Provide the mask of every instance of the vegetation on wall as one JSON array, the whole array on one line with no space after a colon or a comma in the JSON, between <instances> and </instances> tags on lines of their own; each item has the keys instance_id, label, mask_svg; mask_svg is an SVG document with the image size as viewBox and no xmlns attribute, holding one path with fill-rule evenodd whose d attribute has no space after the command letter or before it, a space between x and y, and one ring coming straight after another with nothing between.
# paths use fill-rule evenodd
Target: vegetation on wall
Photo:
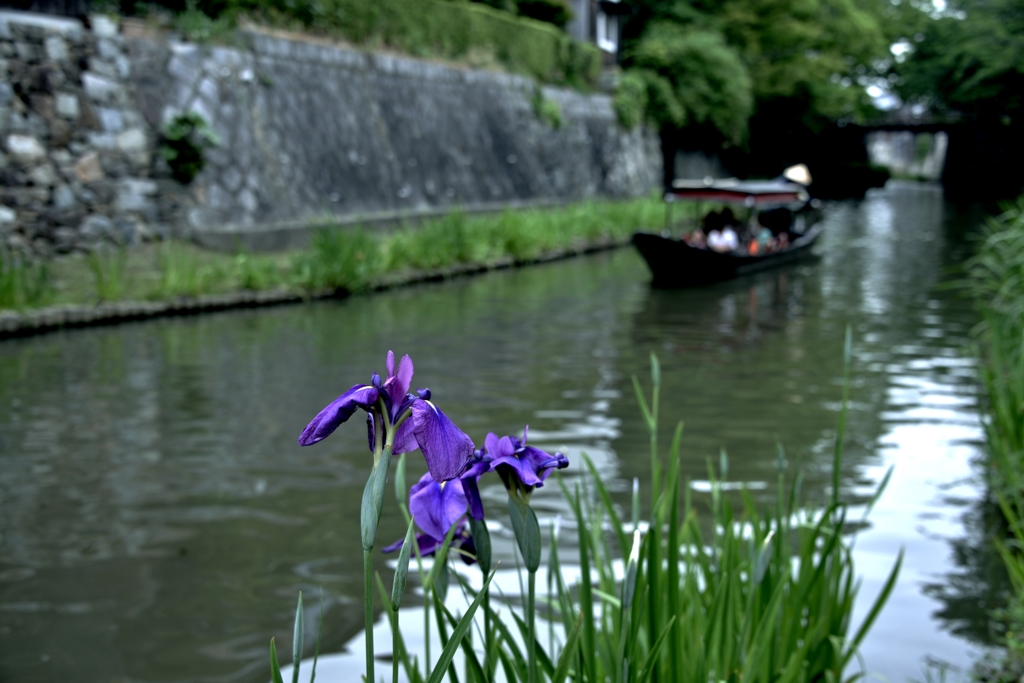
<instances>
[{"instance_id":1,"label":"vegetation on wall","mask_svg":"<svg viewBox=\"0 0 1024 683\"><path fill-rule=\"evenodd\" d=\"M321 34L371 48L384 47L415 56L500 66L513 72L526 75L545 83L566 84L577 87L591 87L596 84L601 68L601 54L595 46L573 40L559 26L570 18L567 6L560 0L531 0L531 4L518 7L519 16L507 10L516 8L502 0L484 3L443 0L193 0L180 7L174 6L177 0L163 0L176 14L175 26L193 40L226 40L226 30L238 16L244 15L273 26Z\"/></svg>"},{"instance_id":2,"label":"vegetation on wall","mask_svg":"<svg viewBox=\"0 0 1024 683\"><path fill-rule=\"evenodd\" d=\"M202 116L194 112L187 112L173 117L164 127L161 133L160 154L167 163L175 180L183 184L189 184L205 165L204 149L218 145L220 140Z\"/></svg>"}]
</instances>

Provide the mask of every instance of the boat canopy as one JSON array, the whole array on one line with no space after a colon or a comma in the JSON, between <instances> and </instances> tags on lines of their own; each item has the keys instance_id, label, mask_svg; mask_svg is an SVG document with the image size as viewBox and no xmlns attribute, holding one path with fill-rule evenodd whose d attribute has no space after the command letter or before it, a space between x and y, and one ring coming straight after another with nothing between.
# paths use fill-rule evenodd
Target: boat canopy
<instances>
[{"instance_id":1,"label":"boat canopy","mask_svg":"<svg viewBox=\"0 0 1024 683\"><path fill-rule=\"evenodd\" d=\"M665 193L665 202L684 201L703 201L716 203L737 204L749 207L781 206L804 203L810 198L803 185L783 180L741 181L733 178L716 180L708 178L701 180L674 180L671 190Z\"/></svg>"}]
</instances>

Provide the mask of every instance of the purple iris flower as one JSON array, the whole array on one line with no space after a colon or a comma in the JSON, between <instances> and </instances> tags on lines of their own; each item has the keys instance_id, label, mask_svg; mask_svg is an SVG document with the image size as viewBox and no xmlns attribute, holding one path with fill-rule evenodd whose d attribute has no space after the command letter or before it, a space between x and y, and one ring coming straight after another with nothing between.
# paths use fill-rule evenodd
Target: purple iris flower
<instances>
[{"instance_id":1,"label":"purple iris flower","mask_svg":"<svg viewBox=\"0 0 1024 683\"><path fill-rule=\"evenodd\" d=\"M469 503L463 488L462 480L456 479L439 483L427 472L410 490L409 510L417 525L423 533L417 535L416 539L422 556L432 555L443 543L449 530L457 524L457 530L453 539L453 544L458 546L471 555L475 553L470 535L465 530L465 519ZM392 552L399 549L405 543L403 539L382 549L385 553Z\"/></svg>"},{"instance_id":2,"label":"purple iris flower","mask_svg":"<svg viewBox=\"0 0 1024 683\"><path fill-rule=\"evenodd\" d=\"M437 481L446 481L459 476L472 456L474 447L471 439L432 403L430 389L421 389L409 394L414 368L409 355L403 356L396 369L394 354L389 349L386 364L388 376L383 382L377 373L373 373L370 384L358 384L330 403L304 429L298 440L300 446L308 446L319 442L331 434L359 408L367 411L368 440L371 451L378 454L386 443L391 443L394 456L420 448L425 458L431 475Z\"/></svg>"},{"instance_id":3,"label":"purple iris flower","mask_svg":"<svg viewBox=\"0 0 1024 683\"><path fill-rule=\"evenodd\" d=\"M499 437L493 433L488 433L485 440L485 449L490 459L490 468L497 472L510 492L516 491L528 496L536 487L540 487L553 470L568 467L569 462L562 453L557 452L553 455L534 447L527 446L528 425L521 441L517 437L507 436Z\"/></svg>"},{"instance_id":4,"label":"purple iris flower","mask_svg":"<svg viewBox=\"0 0 1024 683\"><path fill-rule=\"evenodd\" d=\"M475 451L465 470L460 476L460 480L469 505L469 509L471 518L478 521L484 519L484 512L482 498L479 491L478 481L481 476L491 470L491 458L481 449Z\"/></svg>"}]
</instances>

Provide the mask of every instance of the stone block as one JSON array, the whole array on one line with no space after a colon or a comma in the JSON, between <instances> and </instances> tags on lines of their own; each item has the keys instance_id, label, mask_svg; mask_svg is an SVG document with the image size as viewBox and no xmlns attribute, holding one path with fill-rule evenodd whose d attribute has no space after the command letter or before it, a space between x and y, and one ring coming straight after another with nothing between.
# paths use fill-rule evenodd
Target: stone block
<instances>
[{"instance_id":1,"label":"stone block","mask_svg":"<svg viewBox=\"0 0 1024 683\"><path fill-rule=\"evenodd\" d=\"M57 115L68 120L77 120L80 114L79 101L76 94L63 92L65 93L57 93L54 100L55 104L54 108Z\"/></svg>"},{"instance_id":2,"label":"stone block","mask_svg":"<svg viewBox=\"0 0 1024 683\"><path fill-rule=\"evenodd\" d=\"M42 160L46 154L45 149L37 137L27 135L12 134L7 136L6 143L7 150L12 160L22 163L27 163L36 162Z\"/></svg>"},{"instance_id":3,"label":"stone block","mask_svg":"<svg viewBox=\"0 0 1024 683\"><path fill-rule=\"evenodd\" d=\"M113 17L106 15L94 14L89 16L89 21L93 34L98 38L112 38L118 35L118 23Z\"/></svg>"},{"instance_id":4,"label":"stone block","mask_svg":"<svg viewBox=\"0 0 1024 683\"><path fill-rule=\"evenodd\" d=\"M121 79L125 79L129 78L132 72L131 62L128 57L122 54L117 56L114 60L114 64L118 75Z\"/></svg>"},{"instance_id":5,"label":"stone block","mask_svg":"<svg viewBox=\"0 0 1024 683\"><path fill-rule=\"evenodd\" d=\"M50 130L50 135L49 139L51 148L60 148L65 147L71 140L73 136L73 130L70 123L62 119L56 119L51 123Z\"/></svg>"},{"instance_id":6,"label":"stone block","mask_svg":"<svg viewBox=\"0 0 1024 683\"><path fill-rule=\"evenodd\" d=\"M59 227L54 231L53 238L55 250L60 253L66 253L72 251L79 239L79 234L77 230L67 227Z\"/></svg>"},{"instance_id":7,"label":"stone block","mask_svg":"<svg viewBox=\"0 0 1024 683\"><path fill-rule=\"evenodd\" d=\"M5 226L11 226L17 221L17 212L12 208L0 204L0 230Z\"/></svg>"},{"instance_id":8,"label":"stone block","mask_svg":"<svg viewBox=\"0 0 1024 683\"><path fill-rule=\"evenodd\" d=\"M84 219L79 228L79 232L86 237L94 239L111 236L114 232L114 224L106 215L100 214L91 214Z\"/></svg>"},{"instance_id":9,"label":"stone block","mask_svg":"<svg viewBox=\"0 0 1024 683\"><path fill-rule=\"evenodd\" d=\"M114 133L118 133L122 131L125 125L123 112L119 110L103 107L96 107L95 112L100 122L101 129L106 132Z\"/></svg>"},{"instance_id":10,"label":"stone block","mask_svg":"<svg viewBox=\"0 0 1024 683\"><path fill-rule=\"evenodd\" d=\"M100 159L99 154L95 152L90 152L78 160L74 166L74 172L79 181L83 183L91 183L103 179L104 174Z\"/></svg>"},{"instance_id":11,"label":"stone block","mask_svg":"<svg viewBox=\"0 0 1024 683\"><path fill-rule=\"evenodd\" d=\"M8 83L4 81L0 81L0 107L6 107L11 105L14 100L14 92L12 86Z\"/></svg>"},{"instance_id":12,"label":"stone block","mask_svg":"<svg viewBox=\"0 0 1024 683\"><path fill-rule=\"evenodd\" d=\"M111 62L94 57L89 59L89 71L105 78L116 81L118 77L116 66Z\"/></svg>"},{"instance_id":13,"label":"stone block","mask_svg":"<svg viewBox=\"0 0 1024 683\"><path fill-rule=\"evenodd\" d=\"M95 73L88 71L82 74L82 84L88 98L93 101L100 103L113 102L122 94L123 90L121 86L111 79Z\"/></svg>"},{"instance_id":14,"label":"stone block","mask_svg":"<svg viewBox=\"0 0 1024 683\"><path fill-rule=\"evenodd\" d=\"M100 38L96 44L97 52L101 58L112 61L122 53L113 40L106 38Z\"/></svg>"},{"instance_id":15,"label":"stone block","mask_svg":"<svg viewBox=\"0 0 1024 683\"><path fill-rule=\"evenodd\" d=\"M56 35L49 35L44 42L44 49L46 56L50 61L59 62L66 61L70 55L67 43L64 39Z\"/></svg>"},{"instance_id":16,"label":"stone block","mask_svg":"<svg viewBox=\"0 0 1024 683\"><path fill-rule=\"evenodd\" d=\"M115 210L119 212L137 212L149 215L156 213L156 205L150 197L156 193L157 187L156 182L140 179L122 179L117 186L117 195L115 201Z\"/></svg>"},{"instance_id":17,"label":"stone block","mask_svg":"<svg viewBox=\"0 0 1024 683\"><path fill-rule=\"evenodd\" d=\"M29 180L36 186L50 188L57 184L58 177L52 166L48 162L35 167L29 172Z\"/></svg>"},{"instance_id":18,"label":"stone block","mask_svg":"<svg viewBox=\"0 0 1024 683\"><path fill-rule=\"evenodd\" d=\"M33 93L30 97L29 102L31 109L47 121L52 121L56 116L54 97L45 94Z\"/></svg>"},{"instance_id":19,"label":"stone block","mask_svg":"<svg viewBox=\"0 0 1024 683\"><path fill-rule=\"evenodd\" d=\"M19 41L15 43L15 51L18 59L26 63L31 64L38 63L42 57L42 51L38 46Z\"/></svg>"},{"instance_id":20,"label":"stone block","mask_svg":"<svg viewBox=\"0 0 1024 683\"><path fill-rule=\"evenodd\" d=\"M145 133L140 128L134 128L123 132L117 136L116 145L119 150L126 154L132 155L148 152L148 144Z\"/></svg>"},{"instance_id":21,"label":"stone block","mask_svg":"<svg viewBox=\"0 0 1024 683\"><path fill-rule=\"evenodd\" d=\"M76 199L73 191L66 185L61 185L54 190L51 199L55 208L61 211L66 211L74 207L76 203Z\"/></svg>"},{"instance_id":22,"label":"stone block","mask_svg":"<svg viewBox=\"0 0 1024 683\"><path fill-rule=\"evenodd\" d=\"M89 147L99 150L106 151L113 151L117 150L117 136L110 133L93 133L91 132L87 134L87 142Z\"/></svg>"}]
</instances>

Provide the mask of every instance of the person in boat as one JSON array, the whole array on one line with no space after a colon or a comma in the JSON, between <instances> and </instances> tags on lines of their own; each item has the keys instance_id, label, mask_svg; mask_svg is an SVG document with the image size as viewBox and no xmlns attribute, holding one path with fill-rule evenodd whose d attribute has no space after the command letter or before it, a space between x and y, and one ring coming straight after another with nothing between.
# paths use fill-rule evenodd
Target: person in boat
<instances>
[{"instance_id":1,"label":"person in boat","mask_svg":"<svg viewBox=\"0 0 1024 683\"><path fill-rule=\"evenodd\" d=\"M714 230L708 233L707 240L707 247L715 251L722 253L732 252L738 249L740 245L738 236L735 230L730 226L723 226L721 230Z\"/></svg>"}]
</instances>

